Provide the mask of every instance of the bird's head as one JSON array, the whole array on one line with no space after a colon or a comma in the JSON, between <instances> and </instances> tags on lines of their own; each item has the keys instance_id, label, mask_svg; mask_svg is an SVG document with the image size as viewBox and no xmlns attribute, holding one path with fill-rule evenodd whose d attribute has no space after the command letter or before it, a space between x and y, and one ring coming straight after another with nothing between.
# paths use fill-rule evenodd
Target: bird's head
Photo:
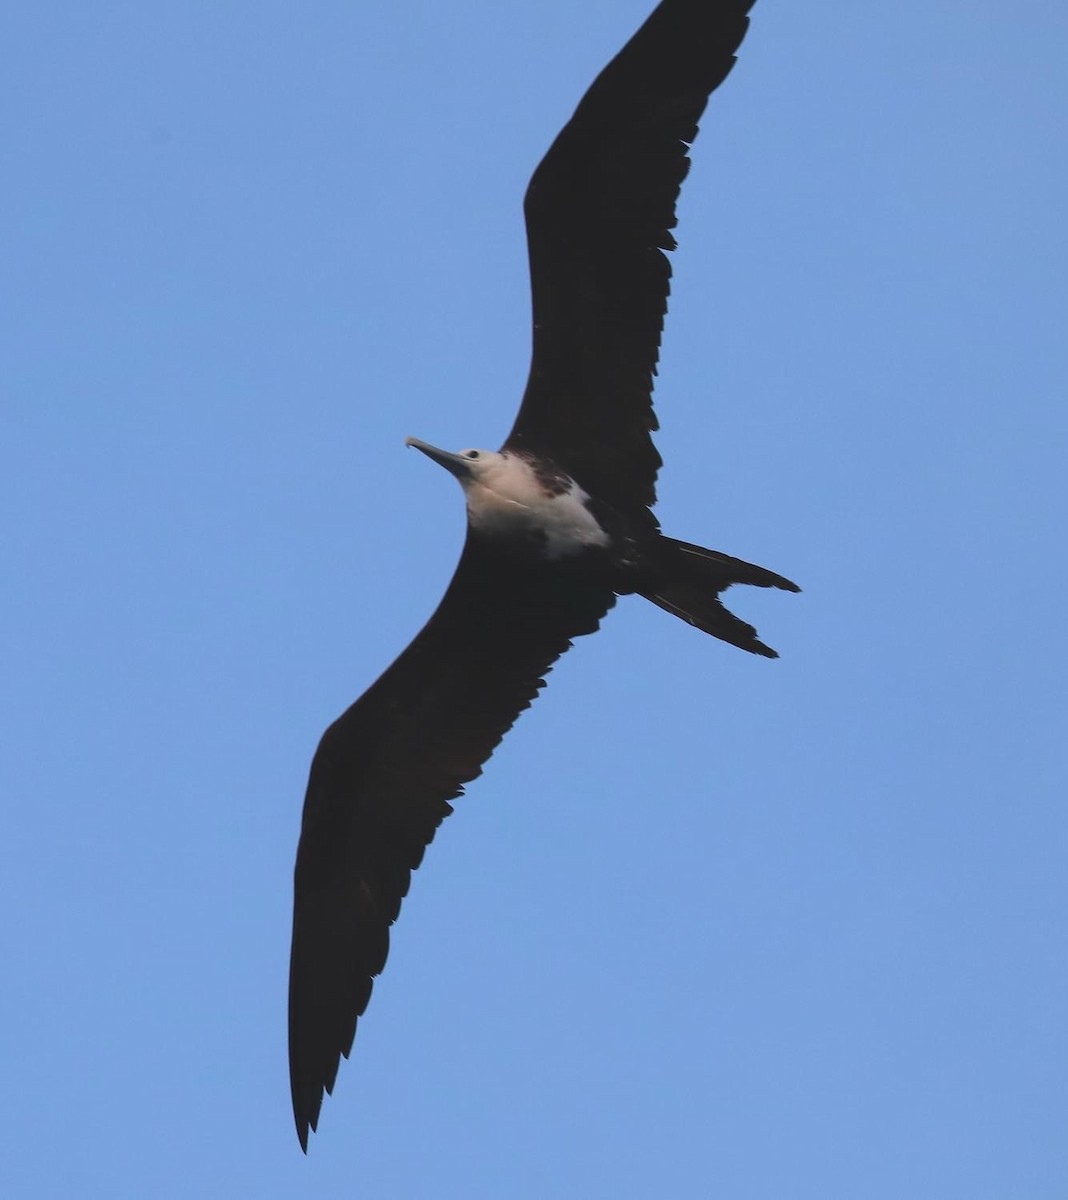
<instances>
[{"instance_id":1,"label":"bird's head","mask_svg":"<svg viewBox=\"0 0 1068 1200\"><path fill-rule=\"evenodd\" d=\"M463 488L470 525L485 533L514 533L517 528L526 528L550 499L527 459L521 454L470 449L456 453L445 451L409 437L406 444L417 448L455 476Z\"/></svg>"},{"instance_id":2,"label":"bird's head","mask_svg":"<svg viewBox=\"0 0 1068 1200\"><path fill-rule=\"evenodd\" d=\"M473 484L491 484L492 479L500 472L506 461L505 456L498 452L475 449L468 449L455 453L437 448L416 438L408 437L405 444L419 450L435 462L442 466L457 478L466 491Z\"/></svg>"}]
</instances>

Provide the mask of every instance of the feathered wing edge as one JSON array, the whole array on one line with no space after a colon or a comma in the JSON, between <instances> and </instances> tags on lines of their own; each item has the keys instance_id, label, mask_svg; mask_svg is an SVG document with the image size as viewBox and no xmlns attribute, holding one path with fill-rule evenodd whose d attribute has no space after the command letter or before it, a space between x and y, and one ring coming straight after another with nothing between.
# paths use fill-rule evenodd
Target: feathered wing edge
<instances>
[{"instance_id":1,"label":"feathered wing edge","mask_svg":"<svg viewBox=\"0 0 1068 1200\"><path fill-rule=\"evenodd\" d=\"M577 636L593 632L616 598L609 589L567 573L495 558L470 534L459 566L436 613L404 653L324 734L312 763L296 863L289 1020L291 1086L295 1121L302 1148L307 1149L308 1131L316 1129L324 1091L332 1091L341 1057L350 1054L357 1022L369 1002L374 977L382 971L389 949L389 931L425 850L465 784L477 776L499 741L537 694L551 666Z\"/></svg>"},{"instance_id":2,"label":"feathered wing edge","mask_svg":"<svg viewBox=\"0 0 1068 1200\"><path fill-rule=\"evenodd\" d=\"M531 368L522 404L505 446L529 450L555 460L591 493L633 519L655 500L655 480L661 461L650 434L658 428L651 398L672 271L666 251L675 248L676 201L689 167L688 153L709 96L728 75L747 30L753 0L664 0L593 83L533 175L525 200L534 325Z\"/></svg>"}]
</instances>

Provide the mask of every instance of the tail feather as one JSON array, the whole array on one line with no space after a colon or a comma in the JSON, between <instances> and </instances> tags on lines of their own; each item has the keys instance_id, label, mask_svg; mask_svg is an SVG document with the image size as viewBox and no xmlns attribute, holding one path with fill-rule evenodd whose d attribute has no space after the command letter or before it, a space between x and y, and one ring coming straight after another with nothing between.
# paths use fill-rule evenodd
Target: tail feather
<instances>
[{"instance_id":1,"label":"tail feather","mask_svg":"<svg viewBox=\"0 0 1068 1200\"><path fill-rule=\"evenodd\" d=\"M800 588L789 580L766 569L722 553L662 536L659 543L660 558L658 578L654 586L640 593L655 604L699 629L749 652L772 658L778 657L778 653L759 640L755 628L734 615L720 601L719 594L735 583L799 592Z\"/></svg>"}]
</instances>

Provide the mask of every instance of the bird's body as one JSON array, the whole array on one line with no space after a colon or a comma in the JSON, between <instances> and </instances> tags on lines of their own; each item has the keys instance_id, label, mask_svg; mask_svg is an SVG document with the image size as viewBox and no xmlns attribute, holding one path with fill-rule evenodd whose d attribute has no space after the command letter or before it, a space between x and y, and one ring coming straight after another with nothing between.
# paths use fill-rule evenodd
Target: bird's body
<instances>
[{"instance_id":1,"label":"bird's body","mask_svg":"<svg viewBox=\"0 0 1068 1200\"><path fill-rule=\"evenodd\" d=\"M586 550L607 549L612 538L593 515L588 494L571 477L524 453L513 451L464 450L457 456L448 455L413 438L407 441L453 471L464 489L469 525L476 534L498 543L502 552L527 553L551 561L579 556Z\"/></svg>"},{"instance_id":2,"label":"bird's body","mask_svg":"<svg viewBox=\"0 0 1068 1200\"><path fill-rule=\"evenodd\" d=\"M553 663L577 637L593 632L619 596L637 594L707 633L758 655L776 657L751 627L728 611L718 597L734 583L798 591L791 581L746 561L664 536L651 510L660 460L649 434L657 427L650 399L669 282L674 205L707 96L731 70L753 0L665 0L598 78L536 171L525 199L534 311L534 349L528 386L514 426L501 450L452 453L409 438L410 443L455 475L464 490L468 520L465 548L447 592L427 625L384 675L324 733L311 767L297 858L290 986L290 1065L294 1112L302 1147L317 1123L324 1090L329 1093L388 952L390 927L435 830L523 709L534 699Z\"/></svg>"}]
</instances>

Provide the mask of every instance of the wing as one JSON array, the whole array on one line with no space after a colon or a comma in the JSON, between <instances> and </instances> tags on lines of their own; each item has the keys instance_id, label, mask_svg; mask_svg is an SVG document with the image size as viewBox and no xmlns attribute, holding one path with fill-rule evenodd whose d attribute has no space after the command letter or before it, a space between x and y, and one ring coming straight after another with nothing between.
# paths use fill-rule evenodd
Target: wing
<instances>
[{"instance_id":1,"label":"wing","mask_svg":"<svg viewBox=\"0 0 1068 1200\"><path fill-rule=\"evenodd\" d=\"M357 1024L387 957L390 928L426 848L465 783L477 777L496 745L544 684L544 675L577 635L593 632L616 598L609 589L539 565L536 570L493 555L471 534L447 593L429 623L385 674L325 732L312 762L296 862L289 1021L291 1089L298 1136L305 1151L309 1128L316 1128L324 1091L332 1091L341 1055L349 1056Z\"/></svg>"},{"instance_id":2,"label":"wing","mask_svg":"<svg viewBox=\"0 0 1068 1200\"><path fill-rule=\"evenodd\" d=\"M664 251L674 249L675 202L689 167L688 146L695 139L708 96L727 76L746 29L752 0L663 0L637 33L595 81L533 175L525 200L534 323L532 366L520 411L505 446L528 448L555 460L593 495L632 515L655 501L655 479L661 460L650 435L657 427L651 395L669 289L670 265Z\"/></svg>"}]
</instances>

